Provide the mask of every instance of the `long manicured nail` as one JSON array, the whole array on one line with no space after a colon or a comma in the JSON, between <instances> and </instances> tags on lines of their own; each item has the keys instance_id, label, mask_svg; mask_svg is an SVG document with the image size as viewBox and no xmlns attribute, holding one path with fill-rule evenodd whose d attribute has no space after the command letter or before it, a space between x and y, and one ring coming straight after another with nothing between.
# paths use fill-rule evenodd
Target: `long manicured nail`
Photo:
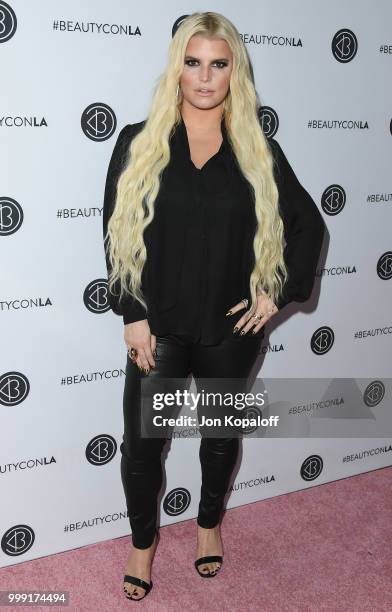
<instances>
[{"instance_id":1,"label":"long manicured nail","mask_svg":"<svg viewBox=\"0 0 392 612\"><path fill-rule=\"evenodd\" d=\"M232 314L232 310L229 310L226 314L225 316L228 316Z\"/></svg>"},{"instance_id":2,"label":"long manicured nail","mask_svg":"<svg viewBox=\"0 0 392 612\"><path fill-rule=\"evenodd\" d=\"M234 334L238 333L239 329L238 327L235 327L233 331L233 335Z\"/></svg>"},{"instance_id":3,"label":"long manicured nail","mask_svg":"<svg viewBox=\"0 0 392 612\"><path fill-rule=\"evenodd\" d=\"M246 332L244 331L246 330L242 330L240 333L241 337L243 334L244 336Z\"/></svg>"}]
</instances>

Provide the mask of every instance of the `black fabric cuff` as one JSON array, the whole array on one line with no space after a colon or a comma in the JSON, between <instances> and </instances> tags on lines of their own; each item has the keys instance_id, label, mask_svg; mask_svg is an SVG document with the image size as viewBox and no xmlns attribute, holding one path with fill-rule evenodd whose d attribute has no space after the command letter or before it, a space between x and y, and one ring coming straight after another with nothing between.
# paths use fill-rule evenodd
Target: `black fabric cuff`
<instances>
[{"instance_id":1,"label":"black fabric cuff","mask_svg":"<svg viewBox=\"0 0 392 612\"><path fill-rule=\"evenodd\" d=\"M122 312L124 325L138 321L143 320L147 318L147 313L145 308L136 299L132 299L121 305Z\"/></svg>"}]
</instances>

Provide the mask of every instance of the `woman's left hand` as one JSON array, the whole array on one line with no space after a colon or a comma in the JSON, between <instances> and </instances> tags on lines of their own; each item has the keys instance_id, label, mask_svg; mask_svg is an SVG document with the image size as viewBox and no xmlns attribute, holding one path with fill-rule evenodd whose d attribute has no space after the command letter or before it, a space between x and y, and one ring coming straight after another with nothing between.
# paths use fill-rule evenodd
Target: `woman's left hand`
<instances>
[{"instance_id":1,"label":"woman's left hand","mask_svg":"<svg viewBox=\"0 0 392 612\"><path fill-rule=\"evenodd\" d=\"M256 292L257 302L255 312L251 312L247 311L238 321L233 329L233 333L240 331L240 335L245 335L250 330L252 330L252 334L256 334L266 323L271 317L279 311L277 307L271 299L265 294L258 291ZM247 307L242 300L228 311L233 314ZM255 315L261 315L261 318L255 319Z\"/></svg>"}]
</instances>

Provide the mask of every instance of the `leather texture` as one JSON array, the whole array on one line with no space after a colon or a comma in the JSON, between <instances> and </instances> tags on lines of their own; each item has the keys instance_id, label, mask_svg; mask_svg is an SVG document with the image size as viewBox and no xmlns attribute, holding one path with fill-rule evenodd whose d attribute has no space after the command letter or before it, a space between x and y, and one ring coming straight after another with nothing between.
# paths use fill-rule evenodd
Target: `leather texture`
<instances>
[{"instance_id":1,"label":"leather texture","mask_svg":"<svg viewBox=\"0 0 392 612\"><path fill-rule=\"evenodd\" d=\"M147 375L139 371L138 366L127 356L126 372L123 399L124 427L123 441L120 446L121 456L121 476L124 489L134 547L147 549L153 542L157 524L158 497L163 481L162 451L168 437L148 437L141 435L145 431L145 423L151 421L152 414L156 414L152 404L144 401L148 394L162 387L162 378L166 378L166 391L175 392L181 383L191 382L192 373L198 393L203 388L205 392L211 391L210 378L213 391L217 392L217 379L225 379L222 391L242 391L260 351L262 337L256 336L238 336L232 334L217 345L203 345L192 341L183 336L169 335L156 337L156 367ZM201 492L197 520L200 527L211 528L219 523L231 475L238 456L239 436L232 437L211 437L200 428L201 439L199 453L202 476ZM188 455L185 460L190 464L194 462L194 457ZM206 416L211 408L198 406L198 410L207 411ZM186 487L186 481L178 484Z\"/></svg>"}]
</instances>

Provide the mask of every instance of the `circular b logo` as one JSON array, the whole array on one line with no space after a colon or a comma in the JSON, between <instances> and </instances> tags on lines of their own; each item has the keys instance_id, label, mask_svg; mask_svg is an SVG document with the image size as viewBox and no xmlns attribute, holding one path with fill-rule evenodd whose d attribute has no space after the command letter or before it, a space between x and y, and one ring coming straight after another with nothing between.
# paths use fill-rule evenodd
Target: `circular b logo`
<instances>
[{"instance_id":1,"label":"circular b logo","mask_svg":"<svg viewBox=\"0 0 392 612\"><path fill-rule=\"evenodd\" d=\"M11 7L7 3L0 0L0 43L7 42L15 34L17 26L17 21L15 13Z\"/></svg>"},{"instance_id":2,"label":"circular b logo","mask_svg":"<svg viewBox=\"0 0 392 612\"><path fill-rule=\"evenodd\" d=\"M34 531L28 525L20 524L12 527L5 532L1 540L1 548L5 554L15 557L23 554L31 548L35 539Z\"/></svg>"},{"instance_id":3,"label":"circular b logo","mask_svg":"<svg viewBox=\"0 0 392 612\"><path fill-rule=\"evenodd\" d=\"M384 280L388 280L392 278L392 252L385 252L379 259L377 263L377 273L380 279Z\"/></svg>"},{"instance_id":4,"label":"circular b logo","mask_svg":"<svg viewBox=\"0 0 392 612\"><path fill-rule=\"evenodd\" d=\"M321 198L321 202L322 208L326 214L332 216L336 215L341 212L345 205L346 201L346 195L344 189L339 185L335 184L326 188L323 193Z\"/></svg>"},{"instance_id":5,"label":"circular b logo","mask_svg":"<svg viewBox=\"0 0 392 612\"><path fill-rule=\"evenodd\" d=\"M346 63L351 61L355 56L357 52L358 46L357 38L353 32L346 28L344 28L335 33L331 43L332 53L336 60L342 63Z\"/></svg>"},{"instance_id":6,"label":"circular b logo","mask_svg":"<svg viewBox=\"0 0 392 612\"><path fill-rule=\"evenodd\" d=\"M375 380L368 384L364 392L363 398L366 405L370 407L373 407L377 405L383 400L385 393L385 386L381 380Z\"/></svg>"},{"instance_id":7,"label":"circular b logo","mask_svg":"<svg viewBox=\"0 0 392 612\"><path fill-rule=\"evenodd\" d=\"M87 309L91 312L100 314L106 312L110 309L110 304L108 298L108 284L107 280L103 279L98 279L91 282L86 288L84 292L83 297L84 303Z\"/></svg>"},{"instance_id":8,"label":"circular b logo","mask_svg":"<svg viewBox=\"0 0 392 612\"><path fill-rule=\"evenodd\" d=\"M30 388L29 382L26 376L19 372L11 371L0 376L0 404L7 406L13 406L18 404L25 400L29 392Z\"/></svg>"},{"instance_id":9,"label":"circular b logo","mask_svg":"<svg viewBox=\"0 0 392 612\"><path fill-rule=\"evenodd\" d=\"M326 326L322 326L315 331L312 336L310 343L311 349L314 353L318 355L322 355L328 352L331 348L334 342L334 335L333 331L330 327Z\"/></svg>"},{"instance_id":10,"label":"circular b logo","mask_svg":"<svg viewBox=\"0 0 392 612\"><path fill-rule=\"evenodd\" d=\"M263 106L258 109L258 114L262 129L265 134L266 138L272 138L276 133L278 129L279 123L278 116L276 112L273 108L267 106Z\"/></svg>"},{"instance_id":11,"label":"circular b logo","mask_svg":"<svg viewBox=\"0 0 392 612\"><path fill-rule=\"evenodd\" d=\"M92 140L101 142L110 138L116 130L117 122L114 111L107 105L103 103L94 103L90 105L83 111L81 119L81 126L85 135Z\"/></svg>"},{"instance_id":12,"label":"circular b logo","mask_svg":"<svg viewBox=\"0 0 392 612\"><path fill-rule=\"evenodd\" d=\"M323 468L323 461L321 457L317 455L313 455L305 459L301 467L300 473L302 478L306 481L312 481L316 479L321 473Z\"/></svg>"},{"instance_id":13,"label":"circular b logo","mask_svg":"<svg viewBox=\"0 0 392 612\"><path fill-rule=\"evenodd\" d=\"M16 232L21 226L24 218L23 211L19 203L11 197L0 197L0 236L10 235Z\"/></svg>"},{"instance_id":14,"label":"circular b logo","mask_svg":"<svg viewBox=\"0 0 392 612\"><path fill-rule=\"evenodd\" d=\"M190 492L184 488L177 488L170 491L166 496L163 503L163 508L166 513L171 516L176 516L186 511L189 506L191 498Z\"/></svg>"},{"instance_id":15,"label":"circular b logo","mask_svg":"<svg viewBox=\"0 0 392 612\"><path fill-rule=\"evenodd\" d=\"M248 406L241 410L238 410L238 418L246 419L249 420L253 419L257 420L259 416L261 419L262 415L261 411L259 407L254 405L255 406ZM245 435L250 435L258 429L258 425L247 424L246 426L238 429Z\"/></svg>"},{"instance_id":16,"label":"circular b logo","mask_svg":"<svg viewBox=\"0 0 392 612\"><path fill-rule=\"evenodd\" d=\"M85 452L87 460L94 465L104 465L111 461L115 455L117 450L117 444L115 439L111 436L107 434L102 434L94 437L88 444Z\"/></svg>"}]
</instances>

